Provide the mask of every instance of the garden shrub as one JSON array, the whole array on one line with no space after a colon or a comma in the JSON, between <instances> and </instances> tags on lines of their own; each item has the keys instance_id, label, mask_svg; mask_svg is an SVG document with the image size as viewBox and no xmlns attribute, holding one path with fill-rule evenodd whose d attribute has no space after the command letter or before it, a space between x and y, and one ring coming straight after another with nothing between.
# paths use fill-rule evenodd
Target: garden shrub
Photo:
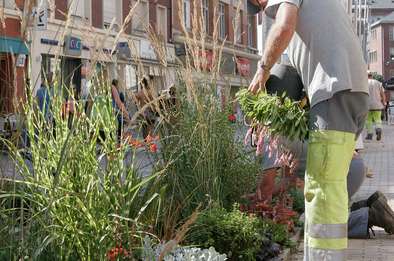
<instances>
[{"instance_id":1,"label":"garden shrub","mask_svg":"<svg viewBox=\"0 0 394 261\"><path fill-rule=\"evenodd\" d=\"M261 248L264 237L264 233L266 228L265 224L261 218L250 216L238 210L238 205L235 205L232 211L228 211L221 207L211 209L201 213L195 224L192 228L187 242L206 248L212 246L221 253L225 253L232 260L255 260L257 254Z\"/></svg>"}]
</instances>

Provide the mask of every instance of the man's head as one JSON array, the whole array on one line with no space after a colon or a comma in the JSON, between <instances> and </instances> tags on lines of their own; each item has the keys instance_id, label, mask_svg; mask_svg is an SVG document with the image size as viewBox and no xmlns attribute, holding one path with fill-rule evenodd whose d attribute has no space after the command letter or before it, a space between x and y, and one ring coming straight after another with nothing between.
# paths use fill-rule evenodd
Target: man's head
<instances>
[{"instance_id":1,"label":"man's head","mask_svg":"<svg viewBox=\"0 0 394 261\"><path fill-rule=\"evenodd\" d=\"M373 77L373 73L371 71L367 71L368 77L370 79L374 78Z\"/></svg>"},{"instance_id":2,"label":"man's head","mask_svg":"<svg viewBox=\"0 0 394 261\"><path fill-rule=\"evenodd\" d=\"M260 5L260 7L263 11L266 7L268 2L268 0L257 0L259 5Z\"/></svg>"}]
</instances>

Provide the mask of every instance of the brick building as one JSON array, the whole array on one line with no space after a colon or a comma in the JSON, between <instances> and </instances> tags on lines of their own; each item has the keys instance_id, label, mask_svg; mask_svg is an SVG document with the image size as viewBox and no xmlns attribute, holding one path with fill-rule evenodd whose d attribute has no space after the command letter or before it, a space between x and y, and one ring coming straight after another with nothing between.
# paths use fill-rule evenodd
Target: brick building
<instances>
[{"instance_id":1,"label":"brick building","mask_svg":"<svg viewBox=\"0 0 394 261\"><path fill-rule=\"evenodd\" d=\"M374 72L383 75L384 79L387 80L394 77L394 11L388 15L383 17L376 22L372 24L370 30L369 53L369 69Z\"/></svg>"},{"instance_id":2,"label":"brick building","mask_svg":"<svg viewBox=\"0 0 394 261\"><path fill-rule=\"evenodd\" d=\"M176 52L181 59L185 56L184 43L185 39L181 24L183 23L188 31L192 31L193 25L193 17L196 12L197 17L202 18L207 36L205 47L207 50L205 54L200 54L207 56L211 55L213 34L214 34L215 21L218 21L217 27L219 44L225 43L222 50L221 71L221 76L218 82L218 94L222 96L224 102L232 98L238 89L243 86L247 86L257 67L257 63L260 58L258 54L257 37L257 15L260 11L256 1L243 0L239 6L239 1L229 0L204 0L200 1L186 0L181 1L173 1L173 8L174 12L173 21L172 40L175 45ZM184 15L181 22L177 14L182 7L184 11ZM183 4L183 7L178 6L178 3ZM199 6L192 6L195 4Z\"/></svg>"},{"instance_id":3,"label":"brick building","mask_svg":"<svg viewBox=\"0 0 394 261\"><path fill-rule=\"evenodd\" d=\"M28 45L28 56L31 70L29 74L31 84L36 90L40 85L44 74L56 71L56 57L60 58L60 78L66 87L73 85L82 93L87 87L89 72L96 71L107 79L118 78L126 89L134 91L138 88L138 73L142 66L145 75L150 75L158 89L167 88L175 79L175 70L178 60L182 60L182 54L177 52L184 41L178 14L180 2L186 9L184 20L188 27L192 27L191 18L197 9L204 17L210 43L213 31L213 24L218 18L220 39L224 41L223 60L218 86L223 97L232 94L241 86L246 86L253 75L259 58L257 47L257 22L256 15L259 11L256 0L242 0L238 21L235 20L238 1L232 0L140 0L125 31L114 47L114 41L121 27L126 20L132 6L136 4L137 0L66 0L40 1L31 1L37 13L45 13L45 22L38 26L37 17L29 23L25 41ZM24 0L6 0L5 10L7 27L2 31L2 36L20 35L21 21L17 20L18 9L23 9ZM147 30L149 26L158 33L166 48L167 68L164 72L149 39ZM17 74L18 84L16 90L22 91L23 83L21 74ZM237 22L239 30L234 31L234 22ZM200 7L193 7L193 3L201 3ZM97 61L97 65L92 69L92 61ZM214 17L215 8L218 15ZM207 49L211 48L208 43ZM137 63L135 57L139 58ZM37 5L42 2L42 6Z\"/></svg>"},{"instance_id":4,"label":"brick building","mask_svg":"<svg viewBox=\"0 0 394 261\"><path fill-rule=\"evenodd\" d=\"M26 61L27 61L28 50L22 38L20 20L18 14L15 10L11 10L15 4L18 8L23 9L23 1L0 1L0 8L5 11L3 13L4 23L0 23L0 115L2 116L14 113L20 102L23 101L25 96L24 83L27 65Z\"/></svg>"}]
</instances>

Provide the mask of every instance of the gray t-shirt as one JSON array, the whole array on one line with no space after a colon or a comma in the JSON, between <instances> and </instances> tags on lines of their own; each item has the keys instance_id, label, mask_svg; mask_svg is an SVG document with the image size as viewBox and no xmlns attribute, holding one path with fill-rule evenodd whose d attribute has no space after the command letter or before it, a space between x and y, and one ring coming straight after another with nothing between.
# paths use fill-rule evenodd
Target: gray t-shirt
<instances>
[{"instance_id":1,"label":"gray t-shirt","mask_svg":"<svg viewBox=\"0 0 394 261\"><path fill-rule=\"evenodd\" d=\"M268 16L274 18L281 3L290 3L296 5L299 9L299 17L296 32L288 47L288 53L291 64L296 68L301 77L309 97L312 106L322 101L329 99L337 92L345 90L368 93L367 76L367 67L363 55L360 43L352 28L350 19L340 2L336 0L269 0L265 11Z\"/></svg>"}]
</instances>

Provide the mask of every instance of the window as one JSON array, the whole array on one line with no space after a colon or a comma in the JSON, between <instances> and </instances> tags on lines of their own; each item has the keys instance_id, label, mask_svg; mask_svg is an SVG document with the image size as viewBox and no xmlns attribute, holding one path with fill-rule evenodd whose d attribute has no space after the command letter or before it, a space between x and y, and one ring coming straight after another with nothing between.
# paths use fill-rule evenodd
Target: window
<instances>
[{"instance_id":1,"label":"window","mask_svg":"<svg viewBox=\"0 0 394 261\"><path fill-rule=\"evenodd\" d=\"M141 32L145 32L147 30L149 23L149 6L147 1L145 0L140 0L139 4L138 5L135 10L135 13L133 14L132 23L132 27L133 31Z\"/></svg>"},{"instance_id":2,"label":"window","mask_svg":"<svg viewBox=\"0 0 394 261\"><path fill-rule=\"evenodd\" d=\"M16 5L15 4L15 0L0 0L0 7L2 7L10 9L14 9Z\"/></svg>"},{"instance_id":3,"label":"window","mask_svg":"<svg viewBox=\"0 0 394 261\"><path fill-rule=\"evenodd\" d=\"M236 43L242 43L242 39L243 25L243 12L240 10L238 14L235 17L234 23L234 27L236 30L235 35L236 39ZM235 11L236 13L236 8Z\"/></svg>"},{"instance_id":4,"label":"window","mask_svg":"<svg viewBox=\"0 0 394 261\"><path fill-rule=\"evenodd\" d=\"M390 41L394 41L394 26L390 26L389 29L389 39Z\"/></svg>"},{"instance_id":5,"label":"window","mask_svg":"<svg viewBox=\"0 0 394 261\"><path fill-rule=\"evenodd\" d=\"M186 28L189 29L191 28L191 17L190 0L184 0L183 3L184 21L183 21Z\"/></svg>"},{"instance_id":6,"label":"window","mask_svg":"<svg viewBox=\"0 0 394 261\"><path fill-rule=\"evenodd\" d=\"M253 15L248 15L248 46L253 47L255 47L254 31L255 29L255 20Z\"/></svg>"},{"instance_id":7,"label":"window","mask_svg":"<svg viewBox=\"0 0 394 261\"><path fill-rule=\"evenodd\" d=\"M390 55L390 60L393 61L394 59L394 48L392 47L390 47L389 52L390 50L389 57Z\"/></svg>"},{"instance_id":8,"label":"window","mask_svg":"<svg viewBox=\"0 0 394 261\"><path fill-rule=\"evenodd\" d=\"M225 4L221 2L220 1L218 10L219 20L219 36L221 39L225 39L227 31L226 25L225 12Z\"/></svg>"},{"instance_id":9,"label":"window","mask_svg":"<svg viewBox=\"0 0 394 261\"><path fill-rule=\"evenodd\" d=\"M205 31L208 32L209 32L209 0L202 0L202 13L204 20Z\"/></svg>"},{"instance_id":10,"label":"window","mask_svg":"<svg viewBox=\"0 0 394 261\"><path fill-rule=\"evenodd\" d=\"M107 29L109 28L111 24L113 19L115 18L115 24L119 24L117 19L116 4L117 0L105 0L104 2L103 0L103 5L104 13L103 17L104 21L104 28Z\"/></svg>"},{"instance_id":11,"label":"window","mask_svg":"<svg viewBox=\"0 0 394 261\"><path fill-rule=\"evenodd\" d=\"M69 10L73 16L75 16L79 18L86 19L87 16L85 12L85 0L74 0L72 1L68 1L68 6Z\"/></svg>"},{"instance_id":12,"label":"window","mask_svg":"<svg viewBox=\"0 0 394 261\"><path fill-rule=\"evenodd\" d=\"M377 51L373 51L369 53L369 59L370 63L376 63L377 61Z\"/></svg>"},{"instance_id":13,"label":"window","mask_svg":"<svg viewBox=\"0 0 394 261\"><path fill-rule=\"evenodd\" d=\"M373 29L371 32L371 40L376 40L377 38L377 33L376 29Z\"/></svg>"},{"instance_id":14,"label":"window","mask_svg":"<svg viewBox=\"0 0 394 261\"><path fill-rule=\"evenodd\" d=\"M164 40L167 40L167 8L163 6L158 5L157 8L157 33L162 36Z\"/></svg>"}]
</instances>

